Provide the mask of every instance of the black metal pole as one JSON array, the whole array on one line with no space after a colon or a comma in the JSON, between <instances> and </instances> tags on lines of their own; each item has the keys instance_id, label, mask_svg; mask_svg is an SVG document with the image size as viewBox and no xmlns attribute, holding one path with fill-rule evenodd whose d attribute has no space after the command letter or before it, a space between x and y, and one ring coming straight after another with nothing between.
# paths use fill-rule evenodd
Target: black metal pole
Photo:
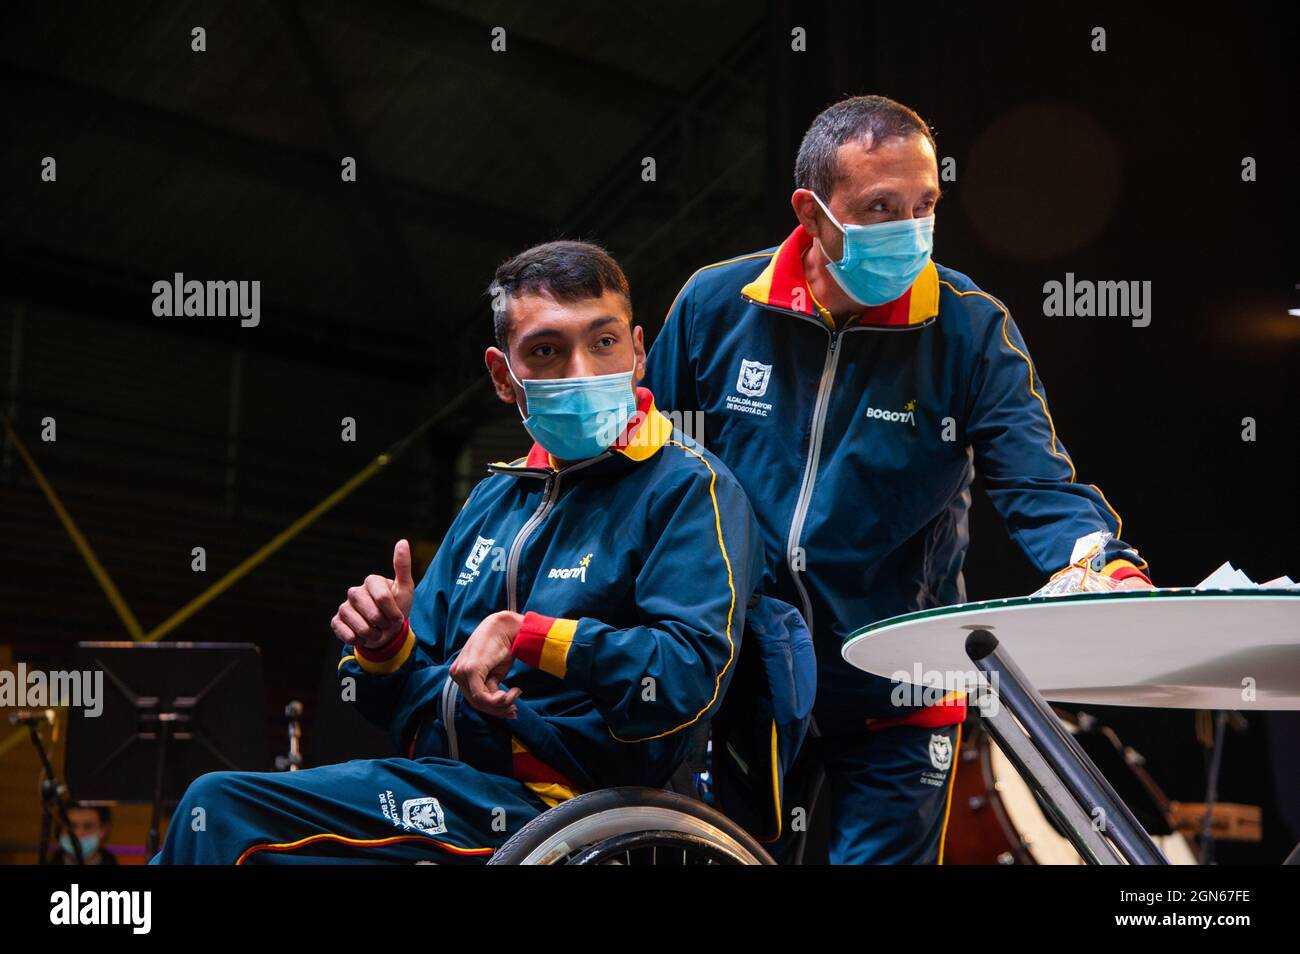
<instances>
[{"instance_id":1,"label":"black metal pole","mask_svg":"<svg viewBox=\"0 0 1300 954\"><path fill-rule=\"evenodd\" d=\"M1206 794L1199 848L1199 863L1204 866L1213 863L1214 850L1213 825L1213 812L1217 797L1218 779L1220 771L1228 717L1228 712L1220 712L1216 714L1213 747L1207 773Z\"/></svg>"},{"instance_id":2,"label":"black metal pole","mask_svg":"<svg viewBox=\"0 0 1300 954\"><path fill-rule=\"evenodd\" d=\"M166 764L167 744L170 732L171 713L160 713L158 719L158 749L155 770L155 783L146 848L146 855L151 859L159 850L161 815Z\"/></svg>"},{"instance_id":3,"label":"black metal pole","mask_svg":"<svg viewBox=\"0 0 1300 954\"><path fill-rule=\"evenodd\" d=\"M58 780L48 753L39 734L36 719L27 722L31 739L42 765L42 779L41 783L42 805L41 842L38 852L38 864L45 865L48 859L48 843L50 834L52 814L57 816L63 831L67 833L73 848L73 855L78 865L85 865L79 839L74 836L67 812L66 798L67 790Z\"/></svg>"},{"instance_id":4,"label":"black metal pole","mask_svg":"<svg viewBox=\"0 0 1300 954\"><path fill-rule=\"evenodd\" d=\"M1112 843L1092 828L1091 820L1063 784L1059 777L1026 735L1009 710L992 712L981 706L980 712L983 723L1015 770L1041 801L1046 811L1085 861L1094 865L1115 865L1123 862Z\"/></svg>"},{"instance_id":5,"label":"black metal pole","mask_svg":"<svg viewBox=\"0 0 1300 954\"><path fill-rule=\"evenodd\" d=\"M988 630L975 630L967 637L965 649L973 663L987 675L997 692L1000 700L1023 726L1030 739L1080 806L1091 816L1098 808L1102 812L1104 831L1127 861L1133 864L1168 864L1149 836L1075 740L1065 730L1056 716L1006 652L1000 649L997 638Z\"/></svg>"}]
</instances>

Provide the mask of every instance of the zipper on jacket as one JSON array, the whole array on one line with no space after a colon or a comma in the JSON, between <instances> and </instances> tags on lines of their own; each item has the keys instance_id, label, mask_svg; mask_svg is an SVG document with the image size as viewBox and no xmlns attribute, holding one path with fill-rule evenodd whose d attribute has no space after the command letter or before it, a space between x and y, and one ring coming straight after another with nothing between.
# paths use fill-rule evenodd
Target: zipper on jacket
<instances>
[{"instance_id":1,"label":"zipper on jacket","mask_svg":"<svg viewBox=\"0 0 1300 954\"><path fill-rule=\"evenodd\" d=\"M795 568L795 559L812 494L819 459L827 406L838 358L838 333L822 326L829 334L828 346L815 402L808 454L787 541L787 564L796 587L800 594L809 632L813 632L813 616L810 596L801 577L802 571Z\"/></svg>"},{"instance_id":2,"label":"zipper on jacket","mask_svg":"<svg viewBox=\"0 0 1300 954\"><path fill-rule=\"evenodd\" d=\"M546 481L542 501L529 519L516 535L512 543L507 565L508 610L517 612L517 598L516 591L518 562L522 547L535 528L552 508L558 496L561 475L595 463L609 455L607 451L600 455L555 472L531 468L510 469L490 467L494 472L525 476L542 477ZM441 697L441 714L448 747L448 759L459 761L458 737L455 722L456 703L460 693L459 686L448 675L443 687Z\"/></svg>"},{"instance_id":3,"label":"zipper on jacket","mask_svg":"<svg viewBox=\"0 0 1300 954\"><path fill-rule=\"evenodd\" d=\"M507 565L507 577L508 611L518 612L517 587L518 563L523 546L536 528L551 510L558 496L562 476L595 463L608 456L610 452L606 451L595 457L577 463L556 472L545 472L545 486L541 503L517 534L512 543Z\"/></svg>"},{"instance_id":4,"label":"zipper on jacket","mask_svg":"<svg viewBox=\"0 0 1300 954\"><path fill-rule=\"evenodd\" d=\"M455 714L456 700L459 693L459 687L449 674L446 678L442 692L441 711L448 748L448 758L454 761L459 761L458 739L455 723Z\"/></svg>"},{"instance_id":5,"label":"zipper on jacket","mask_svg":"<svg viewBox=\"0 0 1300 954\"><path fill-rule=\"evenodd\" d=\"M795 317L813 324L827 333L829 337L827 353L814 407L813 427L805 469L787 541L787 565L802 601L806 624L811 634L815 632L810 597L801 577L802 572L794 569L794 559L810 503L815 482L829 397L838 360L838 340L841 335L860 330L885 331L904 331L922 328L934 322L934 317L918 324L901 327L885 327L865 325L854 325L839 329L829 328L824 321L801 312L756 301L742 294L742 299L760 308Z\"/></svg>"},{"instance_id":6,"label":"zipper on jacket","mask_svg":"<svg viewBox=\"0 0 1300 954\"><path fill-rule=\"evenodd\" d=\"M523 543L552 507L559 484L559 473L548 473L545 477L545 486L540 504L516 535L512 543L507 565L507 609L512 612L517 612L516 590L518 562Z\"/></svg>"},{"instance_id":7,"label":"zipper on jacket","mask_svg":"<svg viewBox=\"0 0 1300 954\"><path fill-rule=\"evenodd\" d=\"M448 674L441 692L440 709L447 745L448 759L459 761L458 735L455 722L456 704L460 694L460 688ZM552 472L536 468L514 468L500 467L490 464L488 468L493 473L543 478L547 481L547 490L544 494L543 502L523 530L526 530L535 521L539 520L543 510L549 507L549 500ZM513 575L510 576L510 609L514 609L513 588ZM516 559L516 546L519 542L518 534L512 548L511 561ZM509 564L512 574L514 564Z\"/></svg>"},{"instance_id":8,"label":"zipper on jacket","mask_svg":"<svg viewBox=\"0 0 1300 954\"><path fill-rule=\"evenodd\" d=\"M796 312L789 312L823 329L829 336L826 356L815 402L808 455L787 542L787 565L802 601L805 618L810 633L815 632L811 599L802 578L803 571L795 569L794 562L815 485L828 406L839 357L838 344L841 335L865 328L856 326L834 330L821 321Z\"/></svg>"}]
</instances>

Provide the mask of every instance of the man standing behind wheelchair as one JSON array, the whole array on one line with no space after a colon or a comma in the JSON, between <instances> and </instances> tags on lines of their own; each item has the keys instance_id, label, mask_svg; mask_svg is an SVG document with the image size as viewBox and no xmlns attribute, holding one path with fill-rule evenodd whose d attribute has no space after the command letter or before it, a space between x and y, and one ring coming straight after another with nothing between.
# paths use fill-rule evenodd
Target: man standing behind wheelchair
<instances>
[{"instance_id":1,"label":"man standing behind wheelchair","mask_svg":"<svg viewBox=\"0 0 1300 954\"><path fill-rule=\"evenodd\" d=\"M580 792L613 786L662 786L685 757L692 735L715 712L734 672L761 545L755 518L737 481L716 458L674 429L639 382L645 368L642 329L633 325L628 284L620 266L600 248L581 242L553 242L530 249L500 266L491 287L496 343L484 356L497 396L517 407L535 443L525 458L495 465L470 495L417 586L406 540L395 545L392 577L373 575L351 590L330 625L346 646L338 667L344 693L368 719L387 729L405 757L355 761L289 773L221 772L203 775L187 789L155 863L226 863L348 860L465 862L486 859L531 819Z\"/></svg>"},{"instance_id":2,"label":"man standing behind wheelchair","mask_svg":"<svg viewBox=\"0 0 1300 954\"><path fill-rule=\"evenodd\" d=\"M1050 417L1043 387L1008 309L965 276L931 261L940 184L934 138L927 124L912 110L883 96L859 96L831 105L815 119L799 147L791 205L798 223L780 246L705 266L680 291L648 357L648 380L665 409L704 417L704 443L734 470L758 512L768 555L760 590L798 606L813 634L818 662L814 739L803 748L791 775L785 807L813 812L819 792L829 797L832 863L932 863L940 860L965 706L964 696L921 707L883 678L857 671L840 657L843 640L860 627L902 613L963 602L971 484L977 468L1011 536L1044 577L1071 564L1077 541L1098 534L1091 567L1123 588L1149 587L1143 559L1120 538L1120 519L1096 486L1080 482Z\"/></svg>"}]
</instances>

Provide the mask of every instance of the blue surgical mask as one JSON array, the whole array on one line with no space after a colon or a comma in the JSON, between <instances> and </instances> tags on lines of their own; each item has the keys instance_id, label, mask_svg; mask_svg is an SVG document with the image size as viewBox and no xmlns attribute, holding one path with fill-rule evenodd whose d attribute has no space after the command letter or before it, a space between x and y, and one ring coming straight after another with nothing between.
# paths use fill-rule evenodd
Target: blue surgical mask
<instances>
[{"instance_id":1,"label":"blue surgical mask","mask_svg":"<svg viewBox=\"0 0 1300 954\"><path fill-rule=\"evenodd\" d=\"M557 459L568 461L582 460L600 454L620 437L636 410L633 388L633 370L602 375L553 379L529 379L521 381L515 376L507 358L507 368L513 380L524 391L528 412L523 424L534 439Z\"/></svg>"},{"instance_id":2,"label":"blue surgical mask","mask_svg":"<svg viewBox=\"0 0 1300 954\"><path fill-rule=\"evenodd\" d=\"M827 259L827 270L843 291L852 299L865 306L881 305L898 299L911 287L929 262L933 251L934 216L896 220L867 225L841 224L831 213L824 202L814 193L814 197L832 223L843 233L843 257L833 262L819 241L819 248Z\"/></svg>"},{"instance_id":3,"label":"blue surgical mask","mask_svg":"<svg viewBox=\"0 0 1300 954\"><path fill-rule=\"evenodd\" d=\"M83 860L88 860L95 855L99 848L99 834L79 837ZM65 832L60 834L59 841L60 846L67 857L72 859L76 857L72 842L68 834Z\"/></svg>"}]
</instances>

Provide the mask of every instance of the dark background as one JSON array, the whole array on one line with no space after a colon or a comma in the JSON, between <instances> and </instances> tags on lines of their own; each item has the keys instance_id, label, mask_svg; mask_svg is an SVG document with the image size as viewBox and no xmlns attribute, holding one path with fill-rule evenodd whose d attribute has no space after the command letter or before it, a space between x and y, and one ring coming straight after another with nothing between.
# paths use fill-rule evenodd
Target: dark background
<instances>
[{"instance_id":1,"label":"dark background","mask_svg":"<svg viewBox=\"0 0 1300 954\"><path fill-rule=\"evenodd\" d=\"M1084 481L1099 484L1162 585L1194 584L1227 558L1258 580L1300 572L1296 559L1296 359L1300 344L1300 276L1295 249L1295 34L1282 27L1282 5L1252 4L1232 18L1190 5L1145 12L986 5L903 13L898 4L505 2L382 0L375 2L26 4L7 7L0 49L0 376L5 412L147 632L383 452L458 397L396 460L167 638L256 641L263 650L268 738L280 749L279 711L291 697L306 702L309 765L365 750L351 726L316 715L337 654L326 624L348 588L371 572L390 573L392 541L408 535L425 561L486 461L519 455L529 444L513 410L494 403L482 380L491 320L483 290L498 262L535 241L575 236L604 242L629 272L636 314L651 338L676 290L699 265L778 243L794 225L788 202L794 153L810 118L839 96L877 91L917 108L958 170L937 213L936 260L964 272L1011 307L1043 378L1057 428ZM0 462L0 643L33 665L58 666L78 639L125 639L125 630L8 440ZM1264 845L1220 847L1222 860L1278 862L1300 834L1283 823L1276 792L1297 796L1297 718L1251 715L1249 731L1229 737L1220 798L1266 806ZM1189 711L1104 711L1174 799L1203 798L1202 760ZM152 283L180 271L188 278L262 280L262 325L243 329L235 318L154 318ZM1152 323L1042 317L1042 285L1069 272L1083 279L1152 281ZM1026 593L1041 584L978 494L966 578L971 599ZM191 547L207 548L208 573L190 571ZM357 182L340 181L340 157L357 158ZM41 182L42 157L57 159L58 182ZM807 52L790 51L791 28L807 29ZM192 27L207 29L207 52L190 51ZM342 417L357 419L357 441L340 441ZM1258 160L1258 182L1241 181L1244 156ZM40 441L43 417L57 419L57 442ZM656 158L657 182L641 181L644 156ZM1095 26L1106 28L1107 52L1090 50ZM506 28L506 53L489 48L495 26ZM1242 441L1242 418L1257 421L1257 440Z\"/></svg>"}]
</instances>

